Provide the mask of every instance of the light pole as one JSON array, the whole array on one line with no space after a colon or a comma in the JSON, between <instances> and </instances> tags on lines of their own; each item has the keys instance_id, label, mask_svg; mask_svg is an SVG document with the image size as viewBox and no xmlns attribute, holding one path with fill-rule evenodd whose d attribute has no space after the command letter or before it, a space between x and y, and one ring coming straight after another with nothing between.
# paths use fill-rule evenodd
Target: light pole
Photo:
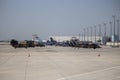
<instances>
[{"instance_id":1,"label":"light pole","mask_svg":"<svg viewBox=\"0 0 120 80\"><path fill-rule=\"evenodd\" d=\"M104 35L105 45L106 43L106 23L104 23L105 30L104 31Z\"/></svg>"},{"instance_id":2,"label":"light pole","mask_svg":"<svg viewBox=\"0 0 120 80\"><path fill-rule=\"evenodd\" d=\"M79 34L79 41L80 39L80 32Z\"/></svg>"},{"instance_id":3,"label":"light pole","mask_svg":"<svg viewBox=\"0 0 120 80\"><path fill-rule=\"evenodd\" d=\"M110 22L110 35L111 45L112 47L112 22Z\"/></svg>"},{"instance_id":4,"label":"light pole","mask_svg":"<svg viewBox=\"0 0 120 80\"><path fill-rule=\"evenodd\" d=\"M99 40L101 40L101 25L99 23Z\"/></svg>"},{"instance_id":5,"label":"light pole","mask_svg":"<svg viewBox=\"0 0 120 80\"><path fill-rule=\"evenodd\" d=\"M112 22L110 22L110 39L112 35ZM112 39L111 40L112 42Z\"/></svg>"},{"instance_id":6,"label":"light pole","mask_svg":"<svg viewBox=\"0 0 120 80\"><path fill-rule=\"evenodd\" d=\"M89 29L87 27L87 41L89 41Z\"/></svg>"},{"instance_id":7,"label":"light pole","mask_svg":"<svg viewBox=\"0 0 120 80\"><path fill-rule=\"evenodd\" d=\"M119 45L119 20L117 20L117 35L118 37L117 42L118 47Z\"/></svg>"},{"instance_id":8,"label":"light pole","mask_svg":"<svg viewBox=\"0 0 120 80\"><path fill-rule=\"evenodd\" d=\"M92 40L92 27L90 27L91 29L91 42Z\"/></svg>"},{"instance_id":9,"label":"light pole","mask_svg":"<svg viewBox=\"0 0 120 80\"><path fill-rule=\"evenodd\" d=\"M117 30L118 38L118 43L119 41L119 20L117 20L117 26L118 26Z\"/></svg>"},{"instance_id":10,"label":"light pole","mask_svg":"<svg viewBox=\"0 0 120 80\"><path fill-rule=\"evenodd\" d=\"M82 42L83 40L83 35L84 33L82 31Z\"/></svg>"},{"instance_id":11,"label":"light pole","mask_svg":"<svg viewBox=\"0 0 120 80\"><path fill-rule=\"evenodd\" d=\"M113 33L114 43L115 41L115 15L112 16L114 21L114 27L113 29L114 33L113 31L114 35Z\"/></svg>"},{"instance_id":12,"label":"light pole","mask_svg":"<svg viewBox=\"0 0 120 80\"><path fill-rule=\"evenodd\" d=\"M95 30L95 44L96 42L96 26L94 26Z\"/></svg>"},{"instance_id":13,"label":"light pole","mask_svg":"<svg viewBox=\"0 0 120 80\"><path fill-rule=\"evenodd\" d=\"M85 27L84 29L84 42L85 40Z\"/></svg>"}]
</instances>

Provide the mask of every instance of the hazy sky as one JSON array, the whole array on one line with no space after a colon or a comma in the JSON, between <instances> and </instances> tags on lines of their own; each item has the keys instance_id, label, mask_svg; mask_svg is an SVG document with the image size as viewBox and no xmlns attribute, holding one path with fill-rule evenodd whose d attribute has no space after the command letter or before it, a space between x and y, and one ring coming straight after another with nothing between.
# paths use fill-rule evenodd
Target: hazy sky
<instances>
[{"instance_id":1,"label":"hazy sky","mask_svg":"<svg viewBox=\"0 0 120 80\"><path fill-rule=\"evenodd\" d=\"M0 0L0 40L8 40L13 38L16 39L23 40L28 39L32 39L32 35L35 34L36 34L42 39L46 39L49 37L47 36L56 35L63 35L68 36L73 35L77 35L80 33L82 33L83 28L90 27L90 26L94 27L94 25L99 26L97 25L101 24L103 28L103 22L107 23L107 27L109 27L109 22L112 21L113 21L112 15L116 15L116 19L120 19L120 0Z\"/></svg>"}]
</instances>

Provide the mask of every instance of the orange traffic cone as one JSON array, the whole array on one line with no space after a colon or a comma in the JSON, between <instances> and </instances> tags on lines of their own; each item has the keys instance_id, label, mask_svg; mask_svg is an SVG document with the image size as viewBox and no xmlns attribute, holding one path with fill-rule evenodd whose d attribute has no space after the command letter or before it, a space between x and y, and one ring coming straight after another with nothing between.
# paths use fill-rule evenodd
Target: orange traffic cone
<instances>
[{"instance_id":1,"label":"orange traffic cone","mask_svg":"<svg viewBox=\"0 0 120 80\"><path fill-rule=\"evenodd\" d=\"M98 56L101 56L99 52Z\"/></svg>"},{"instance_id":2,"label":"orange traffic cone","mask_svg":"<svg viewBox=\"0 0 120 80\"><path fill-rule=\"evenodd\" d=\"M30 54L27 56L30 57Z\"/></svg>"}]
</instances>

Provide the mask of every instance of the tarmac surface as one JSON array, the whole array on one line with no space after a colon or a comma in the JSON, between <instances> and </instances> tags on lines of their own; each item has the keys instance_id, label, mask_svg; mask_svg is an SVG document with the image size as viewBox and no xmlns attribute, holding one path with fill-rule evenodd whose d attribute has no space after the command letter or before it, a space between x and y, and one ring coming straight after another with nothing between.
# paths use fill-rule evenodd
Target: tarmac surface
<instances>
[{"instance_id":1,"label":"tarmac surface","mask_svg":"<svg viewBox=\"0 0 120 80\"><path fill-rule=\"evenodd\" d=\"M77 49L79 48L61 47L57 47L53 46L29 48L19 48L15 49L9 45L0 45L0 80L120 80L120 48L112 48L105 46L103 48L99 49L87 49L83 48Z\"/></svg>"}]
</instances>

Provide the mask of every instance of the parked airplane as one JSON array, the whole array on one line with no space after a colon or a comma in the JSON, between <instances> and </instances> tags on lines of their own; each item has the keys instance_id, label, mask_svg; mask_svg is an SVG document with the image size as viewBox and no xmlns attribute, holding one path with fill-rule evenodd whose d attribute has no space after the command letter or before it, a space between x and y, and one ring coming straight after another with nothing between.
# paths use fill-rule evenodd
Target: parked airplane
<instances>
[{"instance_id":1,"label":"parked airplane","mask_svg":"<svg viewBox=\"0 0 120 80\"><path fill-rule=\"evenodd\" d=\"M18 41L14 39L13 38L10 42L10 43L14 48L25 47L25 48L30 47L35 47L34 42L30 40L20 41Z\"/></svg>"},{"instance_id":2,"label":"parked airplane","mask_svg":"<svg viewBox=\"0 0 120 80\"><path fill-rule=\"evenodd\" d=\"M45 44L41 41L37 35L33 35L33 39L32 40L18 41L14 39L11 40L10 43L14 48L23 47L27 48L28 47L33 47L37 46L41 47L45 47Z\"/></svg>"},{"instance_id":3,"label":"parked airplane","mask_svg":"<svg viewBox=\"0 0 120 80\"><path fill-rule=\"evenodd\" d=\"M35 34L34 33L32 41L34 41L34 45L36 46L45 47L44 41L43 43L42 40Z\"/></svg>"},{"instance_id":4,"label":"parked airplane","mask_svg":"<svg viewBox=\"0 0 120 80\"><path fill-rule=\"evenodd\" d=\"M86 48L92 48L96 49L97 48L101 48L99 45L88 41L81 41L78 39L72 39L66 43L71 47Z\"/></svg>"}]
</instances>

